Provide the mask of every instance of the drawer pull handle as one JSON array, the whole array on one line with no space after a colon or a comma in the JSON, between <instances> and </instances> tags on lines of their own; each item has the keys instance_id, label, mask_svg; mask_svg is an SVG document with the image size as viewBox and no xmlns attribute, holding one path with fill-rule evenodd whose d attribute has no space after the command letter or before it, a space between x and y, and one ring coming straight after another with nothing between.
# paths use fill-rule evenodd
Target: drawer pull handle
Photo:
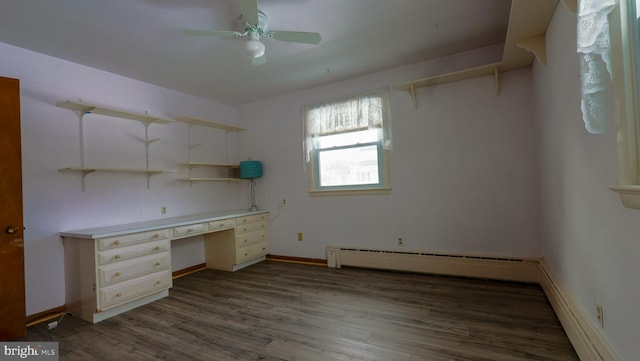
<instances>
[{"instance_id":1,"label":"drawer pull handle","mask_svg":"<svg viewBox=\"0 0 640 361\"><path fill-rule=\"evenodd\" d=\"M120 241L118 240L116 240L112 243L117 246L118 245L120 245Z\"/></svg>"},{"instance_id":2,"label":"drawer pull handle","mask_svg":"<svg viewBox=\"0 0 640 361\"><path fill-rule=\"evenodd\" d=\"M188 230L187 228L187 233L192 232L194 231L192 230L194 229L190 228Z\"/></svg>"},{"instance_id":3,"label":"drawer pull handle","mask_svg":"<svg viewBox=\"0 0 640 361\"><path fill-rule=\"evenodd\" d=\"M152 249L155 251L159 251L161 248L158 246L157 246Z\"/></svg>"},{"instance_id":4,"label":"drawer pull handle","mask_svg":"<svg viewBox=\"0 0 640 361\"><path fill-rule=\"evenodd\" d=\"M120 277L121 275L121 273L120 272L116 272L115 275L115 277Z\"/></svg>"},{"instance_id":5,"label":"drawer pull handle","mask_svg":"<svg viewBox=\"0 0 640 361\"><path fill-rule=\"evenodd\" d=\"M243 223L246 223L248 221L245 219L243 219Z\"/></svg>"},{"instance_id":6,"label":"drawer pull handle","mask_svg":"<svg viewBox=\"0 0 640 361\"><path fill-rule=\"evenodd\" d=\"M242 242L247 243L248 240L246 239Z\"/></svg>"},{"instance_id":7,"label":"drawer pull handle","mask_svg":"<svg viewBox=\"0 0 640 361\"><path fill-rule=\"evenodd\" d=\"M115 259L117 260L121 258L121 256L119 255L115 255L114 258Z\"/></svg>"},{"instance_id":8,"label":"drawer pull handle","mask_svg":"<svg viewBox=\"0 0 640 361\"><path fill-rule=\"evenodd\" d=\"M155 283L157 285L159 285L163 282L161 280L157 280Z\"/></svg>"},{"instance_id":9,"label":"drawer pull handle","mask_svg":"<svg viewBox=\"0 0 640 361\"><path fill-rule=\"evenodd\" d=\"M247 229L245 228L243 228L243 231L247 231Z\"/></svg>"},{"instance_id":10,"label":"drawer pull handle","mask_svg":"<svg viewBox=\"0 0 640 361\"><path fill-rule=\"evenodd\" d=\"M161 265L161 263L160 262L156 262L155 261L154 266L156 266L156 267Z\"/></svg>"},{"instance_id":11,"label":"drawer pull handle","mask_svg":"<svg viewBox=\"0 0 640 361\"><path fill-rule=\"evenodd\" d=\"M153 238L156 239L160 237L160 235L156 233L156 234L153 235Z\"/></svg>"},{"instance_id":12,"label":"drawer pull handle","mask_svg":"<svg viewBox=\"0 0 640 361\"><path fill-rule=\"evenodd\" d=\"M245 253L244 256L248 256L248 253Z\"/></svg>"},{"instance_id":13,"label":"drawer pull handle","mask_svg":"<svg viewBox=\"0 0 640 361\"><path fill-rule=\"evenodd\" d=\"M123 295L119 292L115 294L115 297L119 298L120 297Z\"/></svg>"},{"instance_id":14,"label":"drawer pull handle","mask_svg":"<svg viewBox=\"0 0 640 361\"><path fill-rule=\"evenodd\" d=\"M267 248L263 247L262 250L265 251L266 249Z\"/></svg>"}]
</instances>

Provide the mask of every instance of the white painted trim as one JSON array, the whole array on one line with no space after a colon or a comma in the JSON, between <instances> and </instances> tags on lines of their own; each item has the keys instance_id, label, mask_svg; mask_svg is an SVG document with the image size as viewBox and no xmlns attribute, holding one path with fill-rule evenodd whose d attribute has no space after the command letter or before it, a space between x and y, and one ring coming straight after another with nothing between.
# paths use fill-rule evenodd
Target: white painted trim
<instances>
[{"instance_id":1,"label":"white painted trim","mask_svg":"<svg viewBox=\"0 0 640 361\"><path fill-rule=\"evenodd\" d=\"M350 266L368 268L448 275L455 276L481 278L533 283L539 283L539 267L537 259L524 259L489 257L480 257L460 255L450 255L434 254L408 250L360 249L342 247L327 247L327 263L329 267L339 268L343 266Z\"/></svg>"},{"instance_id":2,"label":"white painted trim","mask_svg":"<svg viewBox=\"0 0 640 361\"><path fill-rule=\"evenodd\" d=\"M567 288L561 282L546 261L543 258L540 262L540 284L551 304L565 331L578 355L582 361L621 361L609 346L602 335L594 326L587 315L578 304Z\"/></svg>"}]
</instances>

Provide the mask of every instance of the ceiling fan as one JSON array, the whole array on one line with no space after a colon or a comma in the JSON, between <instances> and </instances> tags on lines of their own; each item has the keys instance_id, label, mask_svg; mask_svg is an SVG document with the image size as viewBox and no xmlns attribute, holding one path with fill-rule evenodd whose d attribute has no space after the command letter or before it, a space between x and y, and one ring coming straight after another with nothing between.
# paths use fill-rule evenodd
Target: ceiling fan
<instances>
[{"instance_id":1,"label":"ceiling fan","mask_svg":"<svg viewBox=\"0 0 640 361\"><path fill-rule=\"evenodd\" d=\"M244 28L242 32L229 30L184 30L185 34L201 36L240 37L247 37L248 39L245 45L247 52L251 57L254 65L264 64L266 60L264 55L265 51L265 45L260 41L260 37L265 37L269 39L283 41L311 44L318 44L321 40L320 33L310 32L287 31L273 30L267 31L268 19L266 15L258 9L257 0L238 0L241 10L241 19L244 23Z\"/></svg>"}]
</instances>

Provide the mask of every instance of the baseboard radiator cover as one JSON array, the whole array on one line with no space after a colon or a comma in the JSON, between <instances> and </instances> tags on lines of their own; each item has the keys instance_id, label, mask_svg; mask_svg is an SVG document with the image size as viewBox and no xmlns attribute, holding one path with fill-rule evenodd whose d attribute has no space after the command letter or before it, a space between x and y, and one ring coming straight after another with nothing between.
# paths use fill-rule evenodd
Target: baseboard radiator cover
<instances>
[{"instance_id":1,"label":"baseboard radiator cover","mask_svg":"<svg viewBox=\"0 0 640 361\"><path fill-rule=\"evenodd\" d=\"M428 253L413 251L353 248L345 247L327 247L327 266L334 268L345 266L402 271L456 276L481 278L532 283L540 283L539 259L502 258L498 257L485 257Z\"/></svg>"},{"instance_id":2,"label":"baseboard radiator cover","mask_svg":"<svg viewBox=\"0 0 640 361\"><path fill-rule=\"evenodd\" d=\"M620 361L603 337L597 330L587 315L582 309L568 290L560 281L546 261L543 258L540 262L540 284L553 308L565 331L578 355L582 361Z\"/></svg>"}]
</instances>

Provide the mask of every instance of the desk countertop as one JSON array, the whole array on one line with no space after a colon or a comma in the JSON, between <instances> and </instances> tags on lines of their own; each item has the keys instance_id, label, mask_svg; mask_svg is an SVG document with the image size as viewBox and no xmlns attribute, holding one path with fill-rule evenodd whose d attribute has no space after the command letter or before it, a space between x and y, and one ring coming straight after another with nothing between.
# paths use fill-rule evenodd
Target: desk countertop
<instances>
[{"instance_id":1,"label":"desk countertop","mask_svg":"<svg viewBox=\"0 0 640 361\"><path fill-rule=\"evenodd\" d=\"M124 224L75 230L63 231L58 234L63 237L93 239L116 236L136 232L150 231L191 224L218 220L257 214L266 213L269 211L258 211L236 210L234 211L229 211L205 213L167 218Z\"/></svg>"}]
</instances>

